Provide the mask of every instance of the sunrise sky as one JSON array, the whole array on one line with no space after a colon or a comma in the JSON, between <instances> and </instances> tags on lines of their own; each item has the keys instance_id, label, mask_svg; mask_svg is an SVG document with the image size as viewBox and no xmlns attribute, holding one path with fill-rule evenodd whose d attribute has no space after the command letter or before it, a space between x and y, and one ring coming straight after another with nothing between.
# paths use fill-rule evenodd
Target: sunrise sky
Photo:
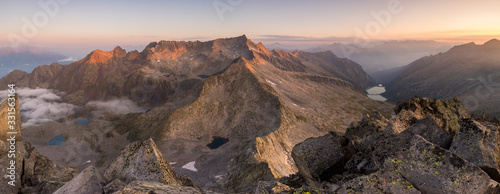
<instances>
[{"instance_id":1,"label":"sunrise sky","mask_svg":"<svg viewBox=\"0 0 500 194\"><path fill-rule=\"evenodd\" d=\"M493 38L500 38L500 0L478 1L459 1L455 0L429 1L404 0L396 1L389 0L364 2L356 1L343 1L321 0L311 1L299 0L295 1L273 0L213 0L151 1L111 0L101 1L57 0L9 1L0 1L0 47L12 47L12 37L21 37L25 44L50 48L63 54L80 57L97 48L106 50L118 45L127 47L142 46L152 41L167 40L208 40L221 37L231 37L245 34L251 39L269 44L277 42L288 43L315 42L313 43L354 42L359 35L371 40L402 39L419 39L458 42L473 42L480 43ZM26 20L35 26L37 32L24 35ZM38 4L57 2L56 6L50 5L48 11ZM373 13L378 13L381 17L376 17Z\"/></svg>"}]
</instances>

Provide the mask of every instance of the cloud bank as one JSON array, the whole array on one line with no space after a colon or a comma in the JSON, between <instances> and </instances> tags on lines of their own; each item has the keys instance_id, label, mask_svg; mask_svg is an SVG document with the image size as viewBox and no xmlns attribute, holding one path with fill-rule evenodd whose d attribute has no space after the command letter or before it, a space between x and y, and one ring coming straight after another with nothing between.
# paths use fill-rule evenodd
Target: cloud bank
<instances>
[{"instance_id":1,"label":"cloud bank","mask_svg":"<svg viewBox=\"0 0 500 194\"><path fill-rule=\"evenodd\" d=\"M128 99L113 99L115 100L105 101L92 101L87 103L87 106L92 106L96 108L96 110L92 112L95 115L99 115L105 112L110 112L116 114L125 114L141 112L145 112L147 110L138 106L132 101Z\"/></svg>"},{"instance_id":2,"label":"cloud bank","mask_svg":"<svg viewBox=\"0 0 500 194\"><path fill-rule=\"evenodd\" d=\"M25 88L16 89L16 93L19 95L20 101L20 107L21 115L23 123L22 122L23 127L31 126L51 121L56 121L67 117L75 113L77 106L63 102L59 94L52 90L39 88L35 89ZM9 92L5 90L0 92L0 94L2 101L5 100Z\"/></svg>"}]
</instances>

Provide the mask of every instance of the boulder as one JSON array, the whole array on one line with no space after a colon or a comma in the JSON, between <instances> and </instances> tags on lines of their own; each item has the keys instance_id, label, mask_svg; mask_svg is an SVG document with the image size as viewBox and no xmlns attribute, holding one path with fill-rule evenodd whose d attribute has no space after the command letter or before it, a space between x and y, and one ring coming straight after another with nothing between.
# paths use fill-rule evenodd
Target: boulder
<instances>
[{"instance_id":1,"label":"boulder","mask_svg":"<svg viewBox=\"0 0 500 194\"><path fill-rule=\"evenodd\" d=\"M388 169L383 169L369 175L361 176L348 181L340 186L336 193L403 193L407 194L416 193L414 194L420 193L412 184L397 172L392 170Z\"/></svg>"},{"instance_id":2,"label":"boulder","mask_svg":"<svg viewBox=\"0 0 500 194\"><path fill-rule=\"evenodd\" d=\"M428 115L426 118L419 120L408 128L408 129L404 131L413 134L417 134L421 136L427 140L443 148L448 149L452 141L452 136L445 130L440 128L432 117L432 116Z\"/></svg>"},{"instance_id":3,"label":"boulder","mask_svg":"<svg viewBox=\"0 0 500 194\"><path fill-rule=\"evenodd\" d=\"M257 194L277 194L294 189L282 183L275 181L259 181L259 183L258 183L254 193Z\"/></svg>"},{"instance_id":4,"label":"boulder","mask_svg":"<svg viewBox=\"0 0 500 194\"><path fill-rule=\"evenodd\" d=\"M310 186L318 187L320 181L329 179L333 174L342 173L346 159L346 155L344 152L346 146L348 148L349 140L344 137L339 136L332 132L320 137L314 138L309 138L295 146L292 150L291 154L298 168L299 172Z\"/></svg>"},{"instance_id":5,"label":"boulder","mask_svg":"<svg viewBox=\"0 0 500 194\"><path fill-rule=\"evenodd\" d=\"M393 120L392 118L390 122L384 130L385 133L389 133L396 134L400 133L405 130L423 116L417 115L412 111L406 110L401 110L396 116Z\"/></svg>"},{"instance_id":6,"label":"boulder","mask_svg":"<svg viewBox=\"0 0 500 194\"><path fill-rule=\"evenodd\" d=\"M409 148L398 154L393 158L388 158L385 164L386 168L398 173L414 186L415 188L423 193L484 193L488 191L490 187L490 177L478 167L447 150L440 147L426 140L418 135L416 135L411 139Z\"/></svg>"},{"instance_id":7,"label":"boulder","mask_svg":"<svg viewBox=\"0 0 500 194\"><path fill-rule=\"evenodd\" d=\"M30 145L29 143L25 143L26 154L24 157L24 171L23 182L28 185L32 185L34 186L40 184L45 181L67 182L73 179L73 177L77 175L78 171L75 169L64 166L52 161L45 156L39 154L37 150Z\"/></svg>"},{"instance_id":8,"label":"boulder","mask_svg":"<svg viewBox=\"0 0 500 194\"><path fill-rule=\"evenodd\" d=\"M453 98L451 99L441 100L425 98L420 98L416 97L409 100L405 102L400 102L396 105L395 112L398 116L401 111L405 110L413 112L416 119L422 119L428 115L433 115L436 119L436 123L442 128L449 132L453 137L460 127L459 121L463 118L469 118L470 116L467 110L463 105L458 97Z\"/></svg>"},{"instance_id":9,"label":"boulder","mask_svg":"<svg viewBox=\"0 0 500 194\"><path fill-rule=\"evenodd\" d=\"M414 134L408 132L396 134L388 133L383 132L373 137L365 139L359 144L358 148L358 152L349 160L345 166L345 169L351 173L362 173L366 174L375 172L382 168L384 163L386 159L392 157L400 152L405 148L409 146L409 142Z\"/></svg>"},{"instance_id":10,"label":"boulder","mask_svg":"<svg viewBox=\"0 0 500 194\"><path fill-rule=\"evenodd\" d=\"M68 193L77 194L81 193L82 194L103 194L103 186L107 183L103 177L99 172L94 166L89 166L81 172L70 181L53 193L56 194L63 194Z\"/></svg>"},{"instance_id":11,"label":"boulder","mask_svg":"<svg viewBox=\"0 0 500 194\"><path fill-rule=\"evenodd\" d=\"M116 179L114 180L102 188L105 194L110 194L118 191L124 188L124 187L128 185L119 179Z\"/></svg>"},{"instance_id":12,"label":"boulder","mask_svg":"<svg viewBox=\"0 0 500 194\"><path fill-rule=\"evenodd\" d=\"M352 140L357 138L364 139L365 137L373 135L383 131L389 122L389 120L385 118L382 114L378 113L375 113L370 115L368 114L364 115L362 119L356 124L351 124L351 125L346 131L344 136Z\"/></svg>"},{"instance_id":13,"label":"boulder","mask_svg":"<svg viewBox=\"0 0 500 194\"><path fill-rule=\"evenodd\" d=\"M472 119L464 119L459 130L454 139L451 146L450 151L459 156L483 169L493 179L500 182L500 175L499 171L500 167L500 162L499 131L499 127L487 122L479 122Z\"/></svg>"},{"instance_id":14,"label":"boulder","mask_svg":"<svg viewBox=\"0 0 500 194\"><path fill-rule=\"evenodd\" d=\"M121 153L109 166L105 171L104 174L105 179L109 182L115 179L120 179L126 183L130 183L136 180L159 182L171 185L184 186L184 185L181 179L176 173L164 157L152 139L150 139L145 141L132 143L125 148Z\"/></svg>"},{"instance_id":15,"label":"boulder","mask_svg":"<svg viewBox=\"0 0 500 194\"><path fill-rule=\"evenodd\" d=\"M449 148L452 138L448 132L438 126L432 116L428 116L422 120L411 121L412 125L406 127L407 129L402 132L396 133L389 131L385 131L374 136L367 138L358 144L358 151L347 163L345 167L350 173L372 173L382 168L386 159L398 154L403 150L409 147L409 142L414 135L419 135L428 140L444 148ZM403 114L411 113L403 110Z\"/></svg>"},{"instance_id":16,"label":"boulder","mask_svg":"<svg viewBox=\"0 0 500 194\"><path fill-rule=\"evenodd\" d=\"M148 194L152 193L159 194L170 194L174 193L179 194L200 194L202 193L198 190L192 187L181 186L175 185L169 185L157 182L141 181L136 180L127 185L126 187L114 193L117 194Z\"/></svg>"}]
</instances>

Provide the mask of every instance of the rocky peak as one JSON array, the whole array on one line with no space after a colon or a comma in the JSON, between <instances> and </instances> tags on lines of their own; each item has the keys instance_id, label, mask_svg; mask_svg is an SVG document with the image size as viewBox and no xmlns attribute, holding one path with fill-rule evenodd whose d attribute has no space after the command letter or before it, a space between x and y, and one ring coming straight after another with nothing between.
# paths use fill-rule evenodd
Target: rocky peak
<instances>
[{"instance_id":1,"label":"rocky peak","mask_svg":"<svg viewBox=\"0 0 500 194\"><path fill-rule=\"evenodd\" d=\"M451 135L455 135L460 127L459 121L463 118L469 118L470 116L467 110L463 105L458 97L452 98L454 99L441 100L425 98L420 98L416 97L411 99L406 102L401 102L397 104L395 109L395 113L398 114L404 110L410 111L414 113L417 119L421 119L428 115L433 115L436 119L439 126L444 129L448 131Z\"/></svg>"},{"instance_id":2,"label":"rocky peak","mask_svg":"<svg viewBox=\"0 0 500 194\"><path fill-rule=\"evenodd\" d=\"M453 47L447 52L458 52L471 51L469 50L473 49L478 46L478 45L473 42L470 42L470 43L459 45Z\"/></svg>"},{"instance_id":3,"label":"rocky peak","mask_svg":"<svg viewBox=\"0 0 500 194\"><path fill-rule=\"evenodd\" d=\"M113 57L121 58L126 56L127 54L126 50L121 48L122 47L119 46L115 47L112 51Z\"/></svg>"},{"instance_id":4,"label":"rocky peak","mask_svg":"<svg viewBox=\"0 0 500 194\"><path fill-rule=\"evenodd\" d=\"M490 40L484 43L483 46L488 47L500 48L500 40L496 39L491 39L493 40Z\"/></svg>"},{"instance_id":5,"label":"rocky peak","mask_svg":"<svg viewBox=\"0 0 500 194\"><path fill-rule=\"evenodd\" d=\"M119 157L115 159L104 173L104 176L108 182L116 179L120 179L127 183L137 180L146 181L153 181L173 185L183 186L184 184L181 179L165 159L161 152L152 139L141 142L138 142L128 145L122 152Z\"/></svg>"},{"instance_id":6,"label":"rocky peak","mask_svg":"<svg viewBox=\"0 0 500 194\"><path fill-rule=\"evenodd\" d=\"M106 62L111 58L112 58L113 54L110 52L103 51L99 49L96 49L89 54L83 59L83 63L88 64L102 64Z\"/></svg>"}]
</instances>

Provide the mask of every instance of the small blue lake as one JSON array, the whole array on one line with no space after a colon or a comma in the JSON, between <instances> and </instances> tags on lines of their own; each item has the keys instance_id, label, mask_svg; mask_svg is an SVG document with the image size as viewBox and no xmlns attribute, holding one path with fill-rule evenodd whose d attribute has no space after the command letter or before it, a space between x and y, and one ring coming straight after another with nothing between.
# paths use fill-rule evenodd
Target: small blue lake
<instances>
[{"instance_id":1,"label":"small blue lake","mask_svg":"<svg viewBox=\"0 0 500 194\"><path fill-rule=\"evenodd\" d=\"M60 136L57 136L53 138L48 141L49 145L60 145L64 144L65 140L64 136L62 135L58 135Z\"/></svg>"},{"instance_id":2,"label":"small blue lake","mask_svg":"<svg viewBox=\"0 0 500 194\"><path fill-rule=\"evenodd\" d=\"M211 143L207 144L207 148L208 147L211 149L216 149L218 148L229 141L229 139L221 137L214 136L213 139L213 141Z\"/></svg>"},{"instance_id":3,"label":"small blue lake","mask_svg":"<svg viewBox=\"0 0 500 194\"><path fill-rule=\"evenodd\" d=\"M76 120L76 123L80 125L85 125L89 123L91 121L88 119L78 119L80 120Z\"/></svg>"},{"instance_id":4,"label":"small blue lake","mask_svg":"<svg viewBox=\"0 0 500 194\"><path fill-rule=\"evenodd\" d=\"M199 75L197 76L203 79L205 79L211 76L209 75Z\"/></svg>"}]
</instances>

